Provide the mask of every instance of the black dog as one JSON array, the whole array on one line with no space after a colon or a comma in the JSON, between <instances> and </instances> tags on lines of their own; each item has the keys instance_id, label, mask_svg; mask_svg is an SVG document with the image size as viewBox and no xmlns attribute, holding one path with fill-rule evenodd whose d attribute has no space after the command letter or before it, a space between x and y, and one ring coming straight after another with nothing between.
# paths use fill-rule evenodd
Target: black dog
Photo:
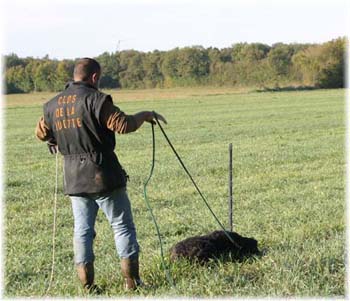
<instances>
[{"instance_id":1,"label":"black dog","mask_svg":"<svg viewBox=\"0 0 350 301\"><path fill-rule=\"evenodd\" d=\"M170 249L170 259L174 261L180 258L188 259L191 261L197 261L201 263L207 262L210 259L218 258L223 255L231 254L232 257L236 259L240 259L250 255L261 254L257 247L257 241L253 238L246 238L234 232L226 232L234 242L234 243L228 238L224 231L215 231L205 236L197 236L191 237L179 242Z\"/></svg>"}]
</instances>

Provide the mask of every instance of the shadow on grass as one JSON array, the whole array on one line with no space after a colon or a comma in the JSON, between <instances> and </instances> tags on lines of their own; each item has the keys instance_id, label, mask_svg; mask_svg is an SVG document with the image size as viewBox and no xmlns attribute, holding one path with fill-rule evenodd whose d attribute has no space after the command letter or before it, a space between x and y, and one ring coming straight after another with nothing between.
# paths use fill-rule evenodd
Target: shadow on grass
<instances>
[{"instance_id":1,"label":"shadow on grass","mask_svg":"<svg viewBox=\"0 0 350 301\"><path fill-rule=\"evenodd\" d=\"M202 263L202 265L209 264L216 264L237 263L242 263L246 262L247 263L251 263L261 258L267 254L266 250L258 250L258 252L252 253L248 253L244 254L232 252L230 253L224 254L219 257L210 259L211 260L205 263ZM197 263L201 264L200 262Z\"/></svg>"},{"instance_id":2,"label":"shadow on grass","mask_svg":"<svg viewBox=\"0 0 350 301\"><path fill-rule=\"evenodd\" d=\"M19 181L15 180L13 181L9 180L6 182L6 186L10 188L15 187L13 188L19 187L26 186L30 185L30 182L28 181Z\"/></svg>"},{"instance_id":3,"label":"shadow on grass","mask_svg":"<svg viewBox=\"0 0 350 301\"><path fill-rule=\"evenodd\" d=\"M251 263L262 258L263 256L267 255L268 251L266 248L263 249L256 252L248 253L230 252L222 254L220 256L209 258L211 259L206 260L190 259L182 257L177 259L177 262L183 265L200 266L207 266L224 264L231 263ZM171 263L175 265L175 262Z\"/></svg>"},{"instance_id":4,"label":"shadow on grass","mask_svg":"<svg viewBox=\"0 0 350 301\"><path fill-rule=\"evenodd\" d=\"M285 87L272 87L274 88L265 87L261 89L255 90L255 92L275 92L292 91L304 91L321 89L313 86L287 86Z\"/></svg>"}]
</instances>

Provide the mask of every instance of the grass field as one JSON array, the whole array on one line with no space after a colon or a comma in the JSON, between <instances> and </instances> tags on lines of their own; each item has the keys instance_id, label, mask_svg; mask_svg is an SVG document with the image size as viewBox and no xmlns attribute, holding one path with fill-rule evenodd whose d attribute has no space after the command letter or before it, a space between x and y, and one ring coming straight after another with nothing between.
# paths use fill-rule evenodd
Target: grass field
<instances>
[{"instance_id":1,"label":"grass field","mask_svg":"<svg viewBox=\"0 0 350 301\"><path fill-rule=\"evenodd\" d=\"M135 294L160 297L178 296L211 297L215 296L256 297L274 296L317 297L345 296L345 167L344 144L345 135L344 90L329 90L289 92L261 93L224 89L176 89L168 90L112 92L115 101L125 112L132 113L146 109L153 109L164 114L169 123L165 129L220 220L227 226L228 143L234 144L234 216L235 230L242 235L256 238L265 255L260 258L235 263L220 261L201 266L180 262L170 267L177 286L176 290L169 286L160 265L159 247L155 230L143 199L143 183L148 176L151 162L151 128L147 124L135 133L117 137L117 154L130 176L129 193L141 248L141 272L145 281L154 287ZM41 104L53 94L7 95L6 122L6 158L5 177L6 181L5 250L5 296L41 296L47 288L51 266L51 252L55 158L48 153L46 146L34 137L35 124L42 112ZM167 250L175 243L189 236L207 233L219 228L187 178L158 129L156 129L157 148L155 174L149 186L148 194ZM83 296L73 265L72 236L72 217L69 198L59 194L55 277L50 296ZM104 288L103 296L123 296L122 283L111 230L100 211L96 224L95 255L96 283Z\"/></svg>"}]
</instances>

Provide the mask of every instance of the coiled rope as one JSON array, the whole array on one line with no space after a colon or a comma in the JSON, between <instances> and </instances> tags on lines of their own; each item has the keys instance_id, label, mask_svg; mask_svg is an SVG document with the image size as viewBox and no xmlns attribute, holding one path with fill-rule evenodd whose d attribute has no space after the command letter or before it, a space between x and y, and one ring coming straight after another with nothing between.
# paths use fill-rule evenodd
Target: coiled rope
<instances>
[{"instance_id":1,"label":"coiled rope","mask_svg":"<svg viewBox=\"0 0 350 301\"><path fill-rule=\"evenodd\" d=\"M173 280L170 275L169 269L170 268L166 265L164 257L163 246L160 232L156 219L154 215L147 196L147 186L152 177L154 171L155 163L155 138L154 125L155 124L151 123L152 129L152 163L150 173L144 185L144 199L147 207L149 211L156 229L160 247L161 259L163 268L165 272L167 280L172 287L176 287Z\"/></svg>"}]
</instances>

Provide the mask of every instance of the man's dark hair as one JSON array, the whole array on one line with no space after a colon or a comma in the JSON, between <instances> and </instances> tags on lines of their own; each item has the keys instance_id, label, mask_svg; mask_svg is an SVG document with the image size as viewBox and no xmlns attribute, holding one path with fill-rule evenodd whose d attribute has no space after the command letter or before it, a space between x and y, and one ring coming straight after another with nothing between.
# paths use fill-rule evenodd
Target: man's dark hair
<instances>
[{"instance_id":1,"label":"man's dark hair","mask_svg":"<svg viewBox=\"0 0 350 301\"><path fill-rule=\"evenodd\" d=\"M74 68L74 72L73 74L75 79L78 79L82 81L87 81L92 75L92 74L100 72L101 70L100 64L95 60L90 58L82 58L77 61Z\"/></svg>"}]
</instances>

